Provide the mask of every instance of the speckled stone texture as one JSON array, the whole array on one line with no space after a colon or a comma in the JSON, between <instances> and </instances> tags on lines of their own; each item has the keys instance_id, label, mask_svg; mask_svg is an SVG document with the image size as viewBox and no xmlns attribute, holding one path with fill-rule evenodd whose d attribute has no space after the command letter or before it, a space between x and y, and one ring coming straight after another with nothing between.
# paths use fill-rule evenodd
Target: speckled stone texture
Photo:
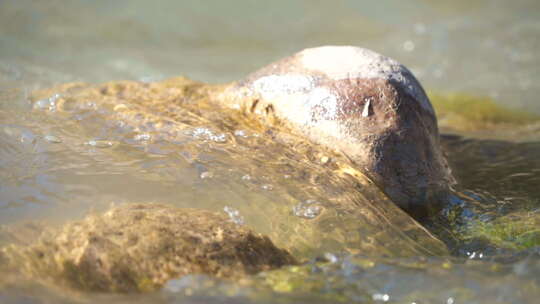
<instances>
[{"instance_id":1,"label":"speckled stone texture","mask_svg":"<svg viewBox=\"0 0 540 304\"><path fill-rule=\"evenodd\" d=\"M305 50L266 66L233 85L226 92L228 106L267 117L275 117L278 123L286 125L316 143L324 145L342 152L352 159L392 200L404 209L420 216L430 207L434 207L448 192L449 188L455 181L440 148L436 115L422 87L409 70L394 60L365 49L351 46L326 46Z\"/></svg>"}]
</instances>

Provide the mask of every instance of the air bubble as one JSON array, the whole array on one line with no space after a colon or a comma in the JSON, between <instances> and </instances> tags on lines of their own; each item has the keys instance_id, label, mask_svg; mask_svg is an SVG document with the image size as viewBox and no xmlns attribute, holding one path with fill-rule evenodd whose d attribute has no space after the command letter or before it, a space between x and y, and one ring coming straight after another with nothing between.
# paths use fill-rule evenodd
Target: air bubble
<instances>
[{"instance_id":1,"label":"air bubble","mask_svg":"<svg viewBox=\"0 0 540 304\"><path fill-rule=\"evenodd\" d=\"M56 136L52 135L47 135L45 136L44 137L44 138L47 142L52 143L62 143L62 139Z\"/></svg>"},{"instance_id":2,"label":"air bubble","mask_svg":"<svg viewBox=\"0 0 540 304\"><path fill-rule=\"evenodd\" d=\"M43 110L47 110L51 112L57 111L56 110L56 104L57 100L62 96L59 94L54 94L54 95L48 98L39 100L38 101L34 103L33 107L34 109Z\"/></svg>"},{"instance_id":3,"label":"air bubble","mask_svg":"<svg viewBox=\"0 0 540 304\"><path fill-rule=\"evenodd\" d=\"M137 141L149 141L151 139L151 135L147 133L141 133L143 134L138 134L133 137L134 140Z\"/></svg>"},{"instance_id":4,"label":"air bubble","mask_svg":"<svg viewBox=\"0 0 540 304\"><path fill-rule=\"evenodd\" d=\"M196 128L190 132L190 135L198 139L208 140L220 143L223 143L227 141L227 137L225 134L221 133L217 134L212 131L211 130L206 128L200 127L201 128Z\"/></svg>"},{"instance_id":5,"label":"air bubble","mask_svg":"<svg viewBox=\"0 0 540 304\"><path fill-rule=\"evenodd\" d=\"M408 40L403 43L403 48L405 51L410 52L414 51L415 47L415 45L413 41L409 40Z\"/></svg>"},{"instance_id":6,"label":"air bubble","mask_svg":"<svg viewBox=\"0 0 540 304\"><path fill-rule=\"evenodd\" d=\"M244 218L241 216L239 211L231 207L227 206L225 206L223 210L227 213L232 222L236 223L234 224L243 225L244 223Z\"/></svg>"},{"instance_id":7,"label":"air bubble","mask_svg":"<svg viewBox=\"0 0 540 304\"><path fill-rule=\"evenodd\" d=\"M34 144L36 141L36 136L32 132L28 130L24 130L21 134L19 139L21 143L26 144Z\"/></svg>"},{"instance_id":8,"label":"air bubble","mask_svg":"<svg viewBox=\"0 0 540 304\"><path fill-rule=\"evenodd\" d=\"M87 145L98 148L108 148L113 146L114 145L113 142L105 140L91 140L84 143Z\"/></svg>"},{"instance_id":9,"label":"air bubble","mask_svg":"<svg viewBox=\"0 0 540 304\"><path fill-rule=\"evenodd\" d=\"M333 263L333 264L338 262L338 257L335 255L331 253L327 252L325 253L323 254L325 255L323 255L326 260L328 260L328 262Z\"/></svg>"},{"instance_id":10,"label":"air bubble","mask_svg":"<svg viewBox=\"0 0 540 304\"><path fill-rule=\"evenodd\" d=\"M387 294L382 294L376 293L372 295L372 299L375 301L377 301L388 302L390 298L391 297Z\"/></svg>"},{"instance_id":11,"label":"air bubble","mask_svg":"<svg viewBox=\"0 0 540 304\"><path fill-rule=\"evenodd\" d=\"M234 133L235 136L240 137L247 138L248 136L247 132L243 130L236 130Z\"/></svg>"},{"instance_id":12,"label":"air bubble","mask_svg":"<svg viewBox=\"0 0 540 304\"><path fill-rule=\"evenodd\" d=\"M260 187L264 190L270 191L274 189L274 186L271 184L264 184Z\"/></svg>"},{"instance_id":13,"label":"air bubble","mask_svg":"<svg viewBox=\"0 0 540 304\"><path fill-rule=\"evenodd\" d=\"M202 172L200 175L200 178L203 179L208 179L213 177L213 173L209 171L204 171L206 172Z\"/></svg>"},{"instance_id":14,"label":"air bubble","mask_svg":"<svg viewBox=\"0 0 540 304\"><path fill-rule=\"evenodd\" d=\"M293 207L293 214L296 216L307 219L313 219L320 215L321 211L322 213L323 208L319 202L311 199L300 203Z\"/></svg>"},{"instance_id":15,"label":"air bubble","mask_svg":"<svg viewBox=\"0 0 540 304\"><path fill-rule=\"evenodd\" d=\"M7 135L13 139L23 144L34 144L36 141L36 135L29 129L24 127L12 125L5 125L1 130Z\"/></svg>"}]
</instances>

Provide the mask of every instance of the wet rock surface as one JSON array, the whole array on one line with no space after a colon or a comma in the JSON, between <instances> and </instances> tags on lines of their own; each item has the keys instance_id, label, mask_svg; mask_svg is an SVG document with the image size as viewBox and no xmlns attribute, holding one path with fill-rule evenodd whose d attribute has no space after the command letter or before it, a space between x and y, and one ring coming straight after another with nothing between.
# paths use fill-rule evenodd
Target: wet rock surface
<instances>
[{"instance_id":1,"label":"wet rock surface","mask_svg":"<svg viewBox=\"0 0 540 304\"><path fill-rule=\"evenodd\" d=\"M146 203L148 204L127 204L111 209L103 215L91 215L82 220L66 224L61 229L48 231L36 242L28 245L4 247L1 251L0 259L2 266L9 265L33 277L52 280L55 284L62 283L74 288L92 291L137 292L157 289L170 279L190 274L205 274L217 277L237 280L247 275L296 263L295 259L286 251L278 248L267 237L254 233L245 227L232 223L226 215L198 209L178 208L160 204Z\"/></svg>"},{"instance_id":2,"label":"wet rock surface","mask_svg":"<svg viewBox=\"0 0 540 304\"><path fill-rule=\"evenodd\" d=\"M275 116L281 123L289 126L312 141L343 152L353 160L359 168L372 178L396 204L413 213L423 213L427 205L432 204L448 192L448 187L455 182L440 148L437 121L431 104L422 87L407 68L393 60L366 49L347 46L326 46L317 48L307 49L262 68L225 92L231 97L228 106L266 116Z\"/></svg>"},{"instance_id":3,"label":"wet rock surface","mask_svg":"<svg viewBox=\"0 0 540 304\"><path fill-rule=\"evenodd\" d=\"M95 100L99 100L99 106L116 113L116 117L136 132L157 129L170 140L176 140L182 135L177 132L187 125L193 125L194 116L209 116L204 111L215 112L214 108L238 110L261 126L283 128L312 142L346 155L355 163L355 167L371 178L396 204L413 214L424 214L447 194L451 185L455 182L440 148L437 120L429 99L421 86L409 70L394 60L362 48L347 46L327 46L305 50L266 66L239 82L223 85L208 85L183 78L177 78L158 83L117 82L89 88L84 84L68 84L34 94L34 107L66 111L96 108ZM227 120L222 125L238 124L233 120ZM68 97L75 92L76 99Z\"/></svg>"},{"instance_id":4,"label":"wet rock surface","mask_svg":"<svg viewBox=\"0 0 540 304\"><path fill-rule=\"evenodd\" d=\"M198 179L229 186L230 178L222 173L240 169L252 176L265 177L266 192L272 192L272 199L239 204L228 203L218 208L234 215L238 221L271 238L276 245L289 251L300 261L331 251L390 257L448 254L445 245L394 204L409 211L421 213L428 209L428 201L446 192L453 179L439 148L438 133L434 112L422 89L409 71L394 61L363 49L346 47L307 50L262 69L240 82L224 85L209 85L180 77L159 82L118 81L101 84L70 83L32 93L35 111L54 112L57 118L76 123L83 135L94 139L85 141L87 148L108 150L111 156L123 146L164 147L161 143L169 143L171 149L189 157L198 173ZM78 223L72 223L37 243L6 252L3 257L14 261L33 277L51 277L77 289L109 291L144 291L158 288L171 278L200 273L237 280L245 275L294 263L296 258L274 246L270 240L209 211L174 209L160 205L132 205L114 209L102 216L92 216ZM210 171L198 159L217 159ZM247 191L233 186L225 191ZM300 202L318 202L305 207Z\"/></svg>"}]
</instances>

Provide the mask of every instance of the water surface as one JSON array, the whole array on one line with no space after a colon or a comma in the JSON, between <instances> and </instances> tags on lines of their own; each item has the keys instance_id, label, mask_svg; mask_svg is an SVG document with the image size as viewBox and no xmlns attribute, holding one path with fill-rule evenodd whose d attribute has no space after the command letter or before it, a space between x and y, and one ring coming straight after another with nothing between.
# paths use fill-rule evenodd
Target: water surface
<instances>
[{"instance_id":1,"label":"water surface","mask_svg":"<svg viewBox=\"0 0 540 304\"><path fill-rule=\"evenodd\" d=\"M0 283L0 300L4 303L71 303L103 301L118 303L318 302L346 301L412 303L532 303L539 295L540 268L536 238L539 210L540 152L538 123L482 124L470 123L477 129L464 129L451 123L444 125L446 133L457 133L461 136L444 136L442 141L459 182L454 199L435 222L425 224L448 243L454 257L432 257L393 226L376 238L386 254L364 258L354 244L361 236L363 215L348 209L334 209L337 203L351 199L342 193L352 182L345 179L334 180L322 159L327 151L313 151L308 145L289 148L286 141L272 145L267 131L249 124L217 123L222 117L195 116L179 139L161 130L134 129L108 117L107 107L88 99L66 114L56 110L53 93L35 106L30 100L31 92L67 82L80 81L92 83L123 79L148 82L181 75L211 83L233 81L272 61L307 47L329 44L361 45L395 58L410 67L428 90L443 94L456 92L476 96L485 96L510 109L540 114L538 75L540 71L538 55L540 26L538 1L466 1L438 2L418 0L408 2L334 1L274 1L266 4L249 1L226 1L194 2L162 1L157 4L146 1L7 1L0 1L0 221L3 230L29 222L53 225L80 218L88 212L105 211L112 203L155 202L227 212L235 219L273 236L290 228L282 223L298 223L296 231L280 241L312 259L306 266L259 275L247 287L195 275L172 283L162 291L142 296L89 294L55 289L30 281L5 280ZM300 217L307 202L316 202L328 210L313 221ZM1 245L23 241L31 236L20 233L18 239L2 237ZM411 250L405 259L395 254L403 244ZM311 224L328 234L310 234ZM273 212L284 216L265 219L264 214ZM502 241L494 237L494 231L506 233ZM514 227L534 223L525 232ZM326 255L326 262L316 261L313 257ZM278 200L284 209L271 209ZM280 158L273 152L290 151Z\"/></svg>"}]
</instances>

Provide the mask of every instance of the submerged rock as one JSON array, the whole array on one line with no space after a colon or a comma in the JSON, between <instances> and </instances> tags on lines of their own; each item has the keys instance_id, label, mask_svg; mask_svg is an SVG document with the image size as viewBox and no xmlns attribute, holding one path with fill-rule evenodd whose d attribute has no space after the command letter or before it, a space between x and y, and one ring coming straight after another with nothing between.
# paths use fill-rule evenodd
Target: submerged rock
<instances>
[{"instance_id":1,"label":"submerged rock","mask_svg":"<svg viewBox=\"0 0 540 304\"><path fill-rule=\"evenodd\" d=\"M127 157L124 147L136 147L148 152L165 147L170 151L186 157L187 163L172 162L170 170L179 170L186 166L197 171L196 180L204 180L204 187L219 196L218 203L197 201L197 207L218 210L228 206L238 211L246 225L270 237L279 247L288 249L299 259L312 258L325 252L345 251L372 256L398 256L443 255L448 253L444 244L397 206L424 211L435 196L446 191L452 178L439 149L434 113L420 86L405 68L391 60L362 49L350 47L332 47L307 50L259 71L241 82L222 85L209 85L180 77L158 82L117 81L100 84L71 83L32 93L35 102L55 96L55 116L61 125L66 122L83 127L72 132L94 139L105 134L119 144L98 152ZM305 217L294 207L309 200L319 201ZM299 65L299 59L310 52L310 69ZM354 76L343 80L337 72L340 68ZM264 184L272 184L272 191L257 192ZM315 70L316 58L328 60ZM179 202L190 208L195 202ZM241 179L248 173L252 181ZM236 194L246 198L235 200Z\"/></svg>"},{"instance_id":2,"label":"submerged rock","mask_svg":"<svg viewBox=\"0 0 540 304\"><path fill-rule=\"evenodd\" d=\"M313 141L344 153L356 163L357 167L375 181L394 202L410 212L423 212L426 206L447 193L454 180L440 148L437 122L433 108L421 85L407 68L393 60L366 49L348 46L326 46L305 50L271 64L250 75L225 91L225 105L265 116L276 117L279 121Z\"/></svg>"},{"instance_id":3,"label":"submerged rock","mask_svg":"<svg viewBox=\"0 0 540 304\"><path fill-rule=\"evenodd\" d=\"M246 275L295 263L294 258L286 251L275 247L269 238L254 233L244 227L231 222L224 214L195 209L177 208L159 204L127 204L112 209L102 215L91 215L82 220L66 224L58 231L50 232L34 244L26 246L11 246L0 251L0 261L7 260L14 266L35 277L48 277L72 287L85 290L127 292L152 290L158 288L170 279L189 274L208 274L216 277L238 279Z\"/></svg>"},{"instance_id":4,"label":"submerged rock","mask_svg":"<svg viewBox=\"0 0 540 304\"><path fill-rule=\"evenodd\" d=\"M476 219L469 221L469 225L464 230L463 237L467 239L472 243L479 243L479 239L488 245L486 247L496 248L502 251L506 249L517 250L524 250L536 247L540 248L540 216L540 209L535 211L525 212L523 211L513 212L507 215L496 218L490 221L484 221Z\"/></svg>"},{"instance_id":5,"label":"submerged rock","mask_svg":"<svg viewBox=\"0 0 540 304\"><path fill-rule=\"evenodd\" d=\"M144 84L133 82L113 83L80 93L85 84L69 84L36 94L34 98L37 102L55 96L55 106L57 110L88 109L88 100L92 100L92 106L96 107L95 100L99 99L137 132L145 132L156 127L167 133L174 139L178 138L178 128L191 123L193 114L206 116L200 112L211 111L213 107L239 109L249 117L257 118L262 125L287 128L291 132L330 149L344 154L354 162L357 169L367 175L399 206L412 213L423 213L448 193L449 189L455 182L447 163L441 151L436 116L429 99L419 83L408 69L394 60L366 49L349 46L326 46L305 50L271 64L255 72L243 80L229 84L212 86L180 78L159 83ZM70 93L78 91L76 101L69 97ZM145 114L137 110L142 107L151 110ZM132 104L121 104L118 99L129 100ZM186 116L185 108L190 108Z\"/></svg>"}]
</instances>

